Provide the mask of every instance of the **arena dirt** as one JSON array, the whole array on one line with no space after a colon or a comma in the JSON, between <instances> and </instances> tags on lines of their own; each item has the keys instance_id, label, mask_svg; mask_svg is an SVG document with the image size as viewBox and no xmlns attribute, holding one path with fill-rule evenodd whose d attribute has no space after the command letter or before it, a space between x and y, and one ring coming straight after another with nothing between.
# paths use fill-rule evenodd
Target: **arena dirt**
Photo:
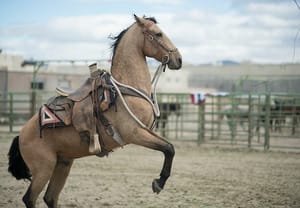
<instances>
[{"instance_id":1,"label":"arena dirt","mask_svg":"<svg viewBox=\"0 0 300 208\"><path fill-rule=\"evenodd\" d=\"M127 146L112 153L108 158L88 157L79 159L75 161L67 182L60 196L59 207L72 208L92 208L101 207L122 208L127 207L158 208L162 207L167 208L195 208L202 207L221 208L225 207L244 208L252 207L273 208L300 207L300 154L294 153L272 152L266 152L243 149L232 149L206 148L190 143L175 143L176 152L172 174L163 191L158 195L152 193L151 184L153 179L159 176L163 161L163 157L161 153L132 145ZM7 152L12 140L0 138L0 207L9 208L24 207L21 199L29 184L25 181L18 181L7 173ZM37 207L46 207L42 199L44 190L38 199Z\"/></svg>"}]
</instances>

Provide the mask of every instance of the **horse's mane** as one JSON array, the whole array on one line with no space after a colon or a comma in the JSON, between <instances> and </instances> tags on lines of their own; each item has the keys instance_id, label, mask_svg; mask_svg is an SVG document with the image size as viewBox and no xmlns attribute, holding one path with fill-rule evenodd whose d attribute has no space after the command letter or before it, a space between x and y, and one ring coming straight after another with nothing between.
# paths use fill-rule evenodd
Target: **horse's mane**
<instances>
[{"instance_id":1,"label":"horse's mane","mask_svg":"<svg viewBox=\"0 0 300 208\"><path fill-rule=\"evenodd\" d=\"M113 53L112 59L113 59L117 48L120 42L120 41L124 35L132 25L122 31L117 35L116 36L110 35L109 38L114 41L113 42L111 45L111 46ZM157 19L156 21L155 17L149 17L143 16L143 18L151 21L156 24L157 24Z\"/></svg>"}]
</instances>

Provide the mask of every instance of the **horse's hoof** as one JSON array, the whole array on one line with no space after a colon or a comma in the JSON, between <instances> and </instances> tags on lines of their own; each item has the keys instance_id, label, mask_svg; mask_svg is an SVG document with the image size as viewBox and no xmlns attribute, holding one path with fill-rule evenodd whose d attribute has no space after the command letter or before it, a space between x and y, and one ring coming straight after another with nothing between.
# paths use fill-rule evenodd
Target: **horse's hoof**
<instances>
[{"instance_id":1,"label":"horse's hoof","mask_svg":"<svg viewBox=\"0 0 300 208\"><path fill-rule=\"evenodd\" d=\"M154 179L152 183L152 188L153 192L159 194L162 189L159 184L158 179Z\"/></svg>"}]
</instances>

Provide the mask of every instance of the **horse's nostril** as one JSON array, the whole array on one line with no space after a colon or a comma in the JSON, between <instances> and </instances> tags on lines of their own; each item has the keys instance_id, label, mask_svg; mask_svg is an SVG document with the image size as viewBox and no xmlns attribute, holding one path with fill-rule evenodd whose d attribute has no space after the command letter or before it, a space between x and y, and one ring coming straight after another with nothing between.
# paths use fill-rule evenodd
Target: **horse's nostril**
<instances>
[{"instance_id":1,"label":"horse's nostril","mask_svg":"<svg viewBox=\"0 0 300 208\"><path fill-rule=\"evenodd\" d=\"M182 63L182 58L178 58L178 61L181 66Z\"/></svg>"}]
</instances>

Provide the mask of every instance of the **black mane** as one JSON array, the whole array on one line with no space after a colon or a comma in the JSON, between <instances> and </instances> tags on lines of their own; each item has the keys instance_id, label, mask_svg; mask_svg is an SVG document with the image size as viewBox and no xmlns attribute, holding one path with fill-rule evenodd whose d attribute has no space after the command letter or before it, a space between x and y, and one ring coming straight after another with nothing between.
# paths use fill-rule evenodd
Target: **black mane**
<instances>
[{"instance_id":1,"label":"black mane","mask_svg":"<svg viewBox=\"0 0 300 208\"><path fill-rule=\"evenodd\" d=\"M131 26L129 26L129 27L120 32L118 35L114 36L110 35L109 38L114 41L113 42L111 45L111 46L113 53L112 59L113 59L117 48L121 40L124 35L128 30ZM157 19L156 21L155 17L149 17L143 16L143 18L151 21L156 24L157 24Z\"/></svg>"},{"instance_id":2,"label":"black mane","mask_svg":"<svg viewBox=\"0 0 300 208\"><path fill-rule=\"evenodd\" d=\"M156 19L154 18L156 17L149 17L143 16L143 18L151 21L156 24L158 23Z\"/></svg>"}]
</instances>

